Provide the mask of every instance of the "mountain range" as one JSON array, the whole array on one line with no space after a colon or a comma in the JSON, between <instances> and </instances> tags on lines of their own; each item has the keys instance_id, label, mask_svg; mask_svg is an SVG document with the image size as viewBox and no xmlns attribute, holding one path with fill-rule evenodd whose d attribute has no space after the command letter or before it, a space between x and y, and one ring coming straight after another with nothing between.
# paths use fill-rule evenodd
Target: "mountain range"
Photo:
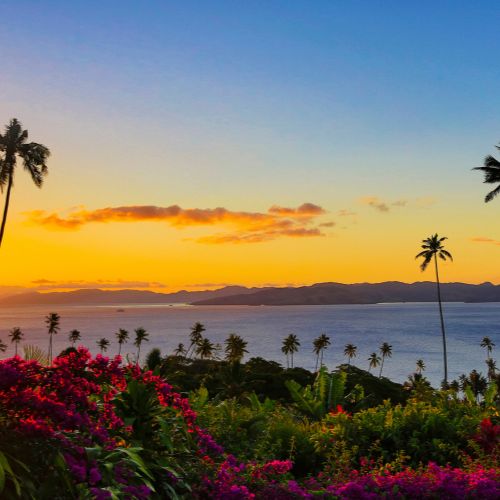
<instances>
[{"instance_id":1,"label":"mountain range","mask_svg":"<svg viewBox=\"0 0 500 500\"><path fill-rule=\"evenodd\" d=\"M0 307L35 305L109 305L186 303L196 305L316 305L343 304L365 304L407 302L436 302L436 284L432 282L423 282L407 283L391 281L390 282L345 284L332 282L296 287L277 287L249 288L241 286L227 286L216 290L190 291L183 290L173 293L162 293L140 290L116 290L84 289L65 292L56 292L44 293L36 292L20 293L0 299ZM477 285L464 283L441 283L442 298L446 302L500 302L500 286L488 282Z\"/></svg>"}]
</instances>

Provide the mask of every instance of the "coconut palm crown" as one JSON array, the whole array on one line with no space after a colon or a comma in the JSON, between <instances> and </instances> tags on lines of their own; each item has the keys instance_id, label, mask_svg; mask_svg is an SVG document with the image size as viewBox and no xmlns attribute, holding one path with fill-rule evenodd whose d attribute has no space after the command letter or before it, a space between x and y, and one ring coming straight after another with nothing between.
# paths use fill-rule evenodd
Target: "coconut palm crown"
<instances>
[{"instance_id":1,"label":"coconut palm crown","mask_svg":"<svg viewBox=\"0 0 500 500\"><path fill-rule=\"evenodd\" d=\"M19 327L16 327L12 328L9 334L12 343L14 343L15 347L15 356L17 356L18 352L18 345L21 341L24 335L20 328Z\"/></svg>"},{"instance_id":2,"label":"coconut palm crown","mask_svg":"<svg viewBox=\"0 0 500 500\"><path fill-rule=\"evenodd\" d=\"M480 167L476 167L472 170L479 170L484 172L484 183L499 183L499 185L485 196L485 202L488 202L494 199L500 192L500 162L492 156L487 155L484 160L483 166ZM495 147L500 150L500 145Z\"/></svg>"},{"instance_id":3,"label":"coconut palm crown","mask_svg":"<svg viewBox=\"0 0 500 500\"><path fill-rule=\"evenodd\" d=\"M0 246L1 246L4 234L10 201L12 186L13 188L14 174L18 159L22 160L24 168L30 175L34 183L37 187L41 187L43 183L43 179L47 172L46 162L50 154L49 149L43 145L34 142L28 143L28 131L23 129L21 123L16 119L12 119L5 129L4 134L0 134L0 189L2 192L6 185L7 189L0 231Z\"/></svg>"}]
</instances>

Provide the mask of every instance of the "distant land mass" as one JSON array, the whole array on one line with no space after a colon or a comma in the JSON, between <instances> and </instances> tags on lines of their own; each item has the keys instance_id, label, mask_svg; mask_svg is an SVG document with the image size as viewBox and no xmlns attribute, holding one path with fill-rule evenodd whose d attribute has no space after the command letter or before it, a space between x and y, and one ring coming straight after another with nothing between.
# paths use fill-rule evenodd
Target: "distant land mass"
<instances>
[{"instance_id":1,"label":"distant land mass","mask_svg":"<svg viewBox=\"0 0 500 500\"><path fill-rule=\"evenodd\" d=\"M35 305L105 305L185 303L195 305L315 305L395 303L399 302L436 302L436 283L430 282L405 283L392 281L391 282L346 284L330 282L298 287L279 287L249 288L241 286L227 286L216 290L190 291L183 290L173 293L162 293L140 290L117 290L83 289L66 292L41 293L37 292L20 293L0 299L0 307ZM441 283L443 302L500 302L500 286L488 282L477 285L462 283Z\"/></svg>"}]
</instances>

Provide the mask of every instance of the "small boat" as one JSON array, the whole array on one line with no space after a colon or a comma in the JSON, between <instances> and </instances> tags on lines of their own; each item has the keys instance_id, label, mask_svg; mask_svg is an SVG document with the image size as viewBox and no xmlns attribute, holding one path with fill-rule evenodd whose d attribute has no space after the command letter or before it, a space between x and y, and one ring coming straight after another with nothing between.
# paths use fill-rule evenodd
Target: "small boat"
<instances>
[{"instance_id":1,"label":"small boat","mask_svg":"<svg viewBox=\"0 0 500 500\"><path fill-rule=\"evenodd\" d=\"M119 313L125 312L125 310L121 308L120 308L115 311L117 312L121 312Z\"/></svg>"}]
</instances>

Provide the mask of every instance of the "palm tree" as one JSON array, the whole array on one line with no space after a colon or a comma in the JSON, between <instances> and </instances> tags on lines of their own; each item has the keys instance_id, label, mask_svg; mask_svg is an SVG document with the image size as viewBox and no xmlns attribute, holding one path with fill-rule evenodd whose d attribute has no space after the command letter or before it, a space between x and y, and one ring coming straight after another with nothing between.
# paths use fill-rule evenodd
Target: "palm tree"
<instances>
[{"instance_id":1,"label":"palm tree","mask_svg":"<svg viewBox=\"0 0 500 500\"><path fill-rule=\"evenodd\" d=\"M143 341L149 341L149 335L144 328L140 327L136 329L135 328L136 339L135 337L134 345L138 348L137 353L136 363L139 364L140 354L141 345Z\"/></svg>"},{"instance_id":2,"label":"palm tree","mask_svg":"<svg viewBox=\"0 0 500 500\"><path fill-rule=\"evenodd\" d=\"M486 361L486 364L488 368L488 377L491 382L495 377L496 375L496 362L494 359L490 358L489 357Z\"/></svg>"},{"instance_id":3,"label":"palm tree","mask_svg":"<svg viewBox=\"0 0 500 500\"><path fill-rule=\"evenodd\" d=\"M196 355L197 355L202 359L209 359L213 357L214 353L214 346L212 342L210 340L206 338L202 338L200 342L197 344L196 351Z\"/></svg>"},{"instance_id":4,"label":"palm tree","mask_svg":"<svg viewBox=\"0 0 500 500\"><path fill-rule=\"evenodd\" d=\"M0 338L0 352L3 353L7 350L7 346Z\"/></svg>"},{"instance_id":5,"label":"palm tree","mask_svg":"<svg viewBox=\"0 0 500 500\"><path fill-rule=\"evenodd\" d=\"M21 341L24 335L20 328L19 327L15 327L10 331L9 336L11 340L11 343L14 343L15 347L15 356L17 356L18 352L18 345Z\"/></svg>"},{"instance_id":6,"label":"palm tree","mask_svg":"<svg viewBox=\"0 0 500 500\"><path fill-rule=\"evenodd\" d=\"M41 187L43 182L43 178L47 173L46 161L50 154L48 148L43 145L36 143L27 143L28 131L22 129L21 123L16 119L12 119L9 124L5 128L5 133L0 136L0 152L3 153L0 159L0 190L3 192L4 185L7 185L7 189L2 220L0 228L0 246L1 246L5 229L16 165L18 159L22 160L24 168L29 172L34 183L37 187Z\"/></svg>"},{"instance_id":7,"label":"palm tree","mask_svg":"<svg viewBox=\"0 0 500 500\"><path fill-rule=\"evenodd\" d=\"M353 344L350 343L346 345L345 344L344 355L348 357L348 365L350 365L351 359L354 357L356 357L357 350L357 346L356 346Z\"/></svg>"},{"instance_id":8,"label":"palm tree","mask_svg":"<svg viewBox=\"0 0 500 500\"><path fill-rule=\"evenodd\" d=\"M81 334L79 330L73 329L75 330L70 331L69 334L69 340L71 343L73 348L77 342L81 340Z\"/></svg>"},{"instance_id":9,"label":"palm tree","mask_svg":"<svg viewBox=\"0 0 500 500\"><path fill-rule=\"evenodd\" d=\"M487 351L487 359L490 359L493 348L495 345L492 341L488 336L484 336L482 340L480 346L486 349Z\"/></svg>"},{"instance_id":10,"label":"palm tree","mask_svg":"<svg viewBox=\"0 0 500 500\"><path fill-rule=\"evenodd\" d=\"M182 357L186 355L186 351L185 347L183 343L179 343L177 347L174 351L174 355L180 357Z\"/></svg>"},{"instance_id":11,"label":"palm tree","mask_svg":"<svg viewBox=\"0 0 500 500\"><path fill-rule=\"evenodd\" d=\"M242 337L237 334L231 333L224 343L225 345L226 360L232 363L239 363L243 357L245 353L249 353L246 348L248 344Z\"/></svg>"},{"instance_id":12,"label":"palm tree","mask_svg":"<svg viewBox=\"0 0 500 500\"><path fill-rule=\"evenodd\" d=\"M420 376L425 369L426 368L425 365L424 361L422 359L418 359L416 363L416 374L417 372Z\"/></svg>"},{"instance_id":13,"label":"palm tree","mask_svg":"<svg viewBox=\"0 0 500 500\"><path fill-rule=\"evenodd\" d=\"M189 357L191 357L195 347L199 345L202 340L202 333L206 330L203 324L196 322L191 329L190 336L190 340L191 342L186 355L189 353Z\"/></svg>"},{"instance_id":14,"label":"palm tree","mask_svg":"<svg viewBox=\"0 0 500 500\"><path fill-rule=\"evenodd\" d=\"M116 337L118 341L119 347L118 355L122 355L121 354L122 345L128 341L129 337L129 333L127 330L123 329L119 329L115 334Z\"/></svg>"},{"instance_id":15,"label":"palm tree","mask_svg":"<svg viewBox=\"0 0 500 500\"><path fill-rule=\"evenodd\" d=\"M100 353L103 354L108 348L110 344L110 342L109 340L105 338L101 338L98 342L97 340L97 344L100 349Z\"/></svg>"},{"instance_id":16,"label":"palm tree","mask_svg":"<svg viewBox=\"0 0 500 500\"><path fill-rule=\"evenodd\" d=\"M53 352L53 335L58 333L60 329L59 322L60 324L60 316L56 313L51 313L45 317L45 322L48 328L49 340L49 345L48 356L49 364L53 363L52 362Z\"/></svg>"},{"instance_id":17,"label":"palm tree","mask_svg":"<svg viewBox=\"0 0 500 500\"><path fill-rule=\"evenodd\" d=\"M379 376L381 379L385 358L388 357L392 357L392 346L390 345L386 342L384 342L379 348L382 358Z\"/></svg>"},{"instance_id":18,"label":"palm tree","mask_svg":"<svg viewBox=\"0 0 500 500\"><path fill-rule=\"evenodd\" d=\"M369 363L369 373L371 370L371 368L375 368L380 365L381 358L378 356L376 352L373 352L368 359Z\"/></svg>"},{"instance_id":19,"label":"palm tree","mask_svg":"<svg viewBox=\"0 0 500 500\"><path fill-rule=\"evenodd\" d=\"M423 261L420 267L423 272L431 261L434 259L439 308L443 346L444 372L444 384L447 385L448 376L447 357L446 338L442 307L437 257L445 261L449 259L453 261L451 254L446 250L442 244L443 241L447 239L446 237L439 238L437 234L435 234L423 240L421 246L423 250L414 258L422 257Z\"/></svg>"},{"instance_id":20,"label":"palm tree","mask_svg":"<svg viewBox=\"0 0 500 500\"><path fill-rule=\"evenodd\" d=\"M485 157L484 162L482 167L475 167L474 170L480 170L484 172L484 183L500 183L500 162L492 156L489 155ZM494 198L500 193L500 185L493 190L488 193L485 198L485 202L489 202ZM500 146L496 146L497 149L500 149Z\"/></svg>"},{"instance_id":21,"label":"palm tree","mask_svg":"<svg viewBox=\"0 0 500 500\"><path fill-rule=\"evenodd\" d=\"M321 368L323 365L323 354L330 344L331 344L330 339L326 334L321 334L318 338L314 339L313 344L313 352L317 355L316 362L316 366L315 371L319 370L318 369L318 363Z\"/></svg>"},{"instance_id":22,"label":"palm tree","mask_svg":"<svg viewBox=\"0 0 500 500\"><path fill-rule=\"evenodd\" d=\"M295 334L289 334L283 341L281 351L286 355L287 363L287 368L292 367L293 369L293 356L296 351L297 353L300 346L300 342ZM291 361L291 365L290 362L288 362Z\"/></svg>"}]
</instances>

